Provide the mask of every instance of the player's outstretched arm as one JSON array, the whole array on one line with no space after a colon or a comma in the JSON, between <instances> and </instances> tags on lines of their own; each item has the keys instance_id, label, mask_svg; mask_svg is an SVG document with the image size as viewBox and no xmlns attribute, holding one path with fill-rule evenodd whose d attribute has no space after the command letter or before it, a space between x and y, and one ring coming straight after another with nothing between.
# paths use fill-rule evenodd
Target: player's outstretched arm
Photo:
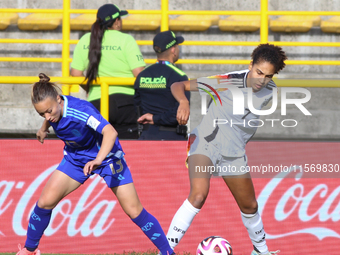
<instances>
[{"instance_id":1,"label":"player's outstretched arm","mask_svg":"<svg viewBox=\"0 0 340 255\"><path fill-rule=\"evenodd\" d=\"M102 131L103 137L101 146L99 151L95 160L91 161L90 161L84 166L83 171L85 175L87 175L91 174L91 172L97 168L111 151L114 145L118 135L117 131L115 130L111 124L107 124L103 129Z\"/></svg>"},{"instance_id":2,"label":"player's outstretched arm","mask_svg":"<svg viewBox=\"0 0 340 255\"><path fill-rule=\"evenodd\" d=\"M177 112L177 117L176 115L177 120L180 125L185 125L187 122L189 117L190 111L189 101L188 100L185 94L185 91L197 91L197 85L196 80L189 80L191 81L186 81L176 82L171 85L171 91L175 99L179 102L179 106Z\"/></svg>"},{"instance_id":3,"label":"player's outstretched arm","mask_svg":"<svg viewBox=\"0 0 340 255\"><path fill-rule=\"evenodd\" d=\"M193 80L184 81L176 82L171 85L171 91L174 96L178 102L178 100L175 94L177 94L180 96L182 91L198 91L197 79L193 79ZM183 93L184 97L186 96Z\"/></svg>"},{"instance_id":4,"label":"player's outstretched arm","mask_svg":"<svg viewBox=\"0 0 340 255\"><path fill-rule=\"evenodd\" d=\"M44 140L48 135L49 131L48 128L49 130L50 125L49 121L45 120L44 121L40 129L37 131L36 136L39 142L43 144Z\"/></svg>"}]
</instances>

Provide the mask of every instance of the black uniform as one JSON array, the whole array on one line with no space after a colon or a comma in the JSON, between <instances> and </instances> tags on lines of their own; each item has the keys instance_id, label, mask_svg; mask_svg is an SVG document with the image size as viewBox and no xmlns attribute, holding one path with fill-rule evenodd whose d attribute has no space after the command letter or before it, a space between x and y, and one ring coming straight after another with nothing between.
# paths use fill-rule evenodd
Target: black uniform
<instances>
[{"instance_id":1,"label":"black uniform","mask_svg":"<svg viewBox=\"0 0 340 255\"><path fill-rule=\"evenodd\" d=\"M179 126L176 117L179 104L173 96L169 87L175 82L182 81L187 81L188 79L187 75L168 61L160 61L155 64L149 66L142 71L137 77L134 84L135 92L134 100L135 104L140 110L140 116L147 113L153 114L154 125L143 125L143 131L141 137L138 139L145 140L186 140L186 126ZM190 92L185 92L189 101L190 99Z\"/></svg>"}]
</instances>

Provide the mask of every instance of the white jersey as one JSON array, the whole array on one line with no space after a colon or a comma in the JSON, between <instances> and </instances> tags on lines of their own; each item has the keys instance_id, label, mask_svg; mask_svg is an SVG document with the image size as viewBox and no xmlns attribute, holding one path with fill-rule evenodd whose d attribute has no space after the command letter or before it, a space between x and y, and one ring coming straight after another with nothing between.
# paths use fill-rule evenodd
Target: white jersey
<instances>
[{"instance_id":1,"label":"white jersey","mask_svg":"<svg viewBox=\"0 0 340 255\"><path fill-rule=\"evenodd\" d=\"M243 71L227 73L226 74L197 79L198 88L202 96L209 94L213 96L215 100L210 105L206 114L203 118L201 123L191 132L204 139L210 144L214 145L219 151L221 155L228 157L241 157L245 155L245 148L246 144L256 132L258 126L261 126L258 115L253 114L249 109L248 104L248 94L251 94L253 107L257 110L261 110L272 98L273 88L276 88L275 82L271 81L260 91L253 93L251 88L247 88L246 83L247 77L249 70L243 70ZM234 108L242 111L242 114L234 114ZM237 101L239 107L233 107ZM238 96L235 91L239 93Z\"/></svg>"}]
</instances>

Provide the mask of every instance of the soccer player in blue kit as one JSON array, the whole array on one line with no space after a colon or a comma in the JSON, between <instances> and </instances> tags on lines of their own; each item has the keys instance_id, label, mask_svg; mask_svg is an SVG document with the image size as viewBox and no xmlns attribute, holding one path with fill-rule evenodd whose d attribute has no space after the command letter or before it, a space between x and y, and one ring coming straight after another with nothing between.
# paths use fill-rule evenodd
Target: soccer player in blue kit
<instances>
[{"instance_id":1,"label":"soccer player in blue kit","mask_svg":"<svg viewBox=\"0 0 340 255\"><path fill-rule=\"evenodd\" d=\"M132 176L124 158L124 153L118 139L116 130L101 115L91 103L71 96L63 96L58 94L57 87L54 83L49 82L49 78L43 73L39 74L40 81L35 83L32 90L31 98L34 108L45 120L36 135L41 144L47 136L49 127L52 126L58 138L64 141L64 158L48 180L30 217L28 227L25 247L21 249L20 245L18 255L41 255L38 247L41 237L48 226L53 208L66 196L75 190L93 174L99 174L116 196L123 210L154 244L159 249L161 253L171 255L173 252L157 219L144 209L139 199L133 183ZM147 225L152 228L142 228Z\"/></svg>"}]
</instances>

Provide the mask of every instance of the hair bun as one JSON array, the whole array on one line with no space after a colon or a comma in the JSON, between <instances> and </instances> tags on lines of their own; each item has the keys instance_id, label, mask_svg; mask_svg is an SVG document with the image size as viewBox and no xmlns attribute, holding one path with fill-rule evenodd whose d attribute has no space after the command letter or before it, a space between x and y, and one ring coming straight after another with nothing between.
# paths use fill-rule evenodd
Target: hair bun
<instances>
[{"instance_id":1,"label":"hair bun","mask_svg":"<svg viewBox=\"0 0 340 255\"><path fill-rule=\"evenodd\" d=\"M44 83L46 83L50 81L50 78L46 75L44 73L40 73L39 76L40 79L39 82Z\"/></svg>"}]
</instances>

